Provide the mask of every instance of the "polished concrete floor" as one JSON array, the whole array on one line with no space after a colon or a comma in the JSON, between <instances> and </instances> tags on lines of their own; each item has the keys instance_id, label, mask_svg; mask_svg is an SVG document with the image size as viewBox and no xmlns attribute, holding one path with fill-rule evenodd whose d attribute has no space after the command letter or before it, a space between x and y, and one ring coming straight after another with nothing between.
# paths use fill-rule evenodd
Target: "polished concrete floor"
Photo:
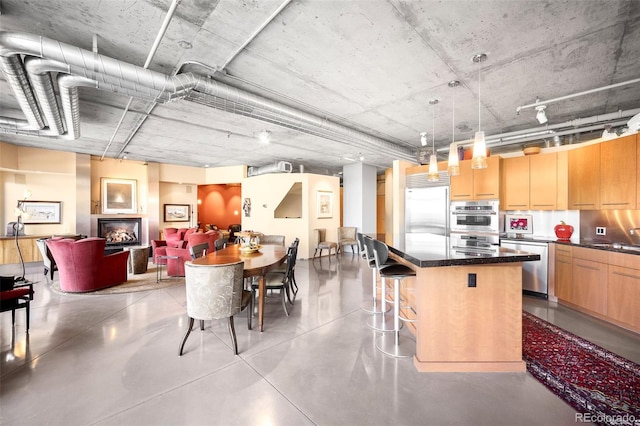
<instances>
[{"instance_id":1,"label":"polished concrete floor","mask_svg":"<svg viewBox=\"0 0 640 426\"><path fill-rule=\"evenodd\" d=\"M235 320L240 354L234 357L225 321L208 323L203 333L196 329L186 344L184 356L178 357L178 347L186 327L184 286L179 286L140 293L113 295L62 295L52 292L39 264L28 264L27 278L37 281L29 335L25 333L24 311L18 311L16 329L12 334L10 313L0 314L1 360L0 423L4 425L85 425L89 424L182 425L574 425L576 412L526 373L417 373L411 359L392 359L375 350L375 333L366 326L367 315L358 308L370 292L371 272L356 256L346 253L338 260L298 260L296 276L301 288L290 316L285 316L277 295L268 298L264 333L247 330L244 312ZM630 359L640 363L640 337L543 300L524 297L525 309L539 316ZM0 274L15 273L5 264Z\"/></svg>"}]
</instances>

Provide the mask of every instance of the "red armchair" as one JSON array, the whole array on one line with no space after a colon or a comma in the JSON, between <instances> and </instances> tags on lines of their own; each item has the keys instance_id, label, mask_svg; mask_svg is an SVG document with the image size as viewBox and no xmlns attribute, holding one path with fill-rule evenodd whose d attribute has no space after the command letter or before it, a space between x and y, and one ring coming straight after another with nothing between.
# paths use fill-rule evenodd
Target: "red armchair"
<instances>
[{"instance_id":1,"label":"red armchair","mask_svg":"<svg viewBox=\"0 0 640 426\"><path fill-rule=\"evenodd\" d=\"M60 285L61 290L68 292L89 292L119 284L127 281L127 263L129 252L123 251L104 256L106 240L102 238L92 237L76 241L71 239L55 238L47 240L47 244L58 266Z\"/></svg>"},{"instance_id":2,"label":"red armchair","mask_svg":"<svg viewBox=\"0 0 640 426\"><path fill-rule=\"evenodd\" d=\"M179 256L179 259L167 259L167 276L185 276L184 262L192 259L191 258L189 247L204 243L208 243L207 253L215 252L215 241L223 236L219 231L208 231L205 233L193 233L187 236L187 240L188 242L185 248L179 248L166 246L166 256Z\"/></svg>"}]
</instances>

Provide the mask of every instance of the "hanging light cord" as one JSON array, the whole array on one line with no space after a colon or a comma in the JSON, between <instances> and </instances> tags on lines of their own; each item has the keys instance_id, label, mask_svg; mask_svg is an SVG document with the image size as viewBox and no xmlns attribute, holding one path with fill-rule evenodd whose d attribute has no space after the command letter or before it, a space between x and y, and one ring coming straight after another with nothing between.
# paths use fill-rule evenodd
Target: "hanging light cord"
<instances>
[{"instance_id":1,"label":"hanging light cord","mask_svg":"<svg viewBox=\"0 0 640 426\"><path fill-rule=\"evenodd\" d=\"M432 149L433 155L436 155L435 146L435 101L433 105L432 124Z\"/></svg>"},{"instance_id":2,"label":"hanging light cord","mask_svg":"<svg viewBox=\"0 0 640 426\"><path fill-rule=\"evenodd\" d=\"M455 93L452 98L452 143L456 142L455 141Z\"/></svg>"},{"instance_id":3,"label":"hanging light cord","mask_svg":"<svg viewBox=\"0 0 640 426\"><path fill-rule=\"evenodd\" d=\"M478 106L479 104L478 111L478 131L481 131L481 112L480 114L481 106L481 69L482 65L481 64L481 60L479 60L478 63L479 67L478 72L478 79L479 83L478 88Z\"/></svg>"}]
</instances>

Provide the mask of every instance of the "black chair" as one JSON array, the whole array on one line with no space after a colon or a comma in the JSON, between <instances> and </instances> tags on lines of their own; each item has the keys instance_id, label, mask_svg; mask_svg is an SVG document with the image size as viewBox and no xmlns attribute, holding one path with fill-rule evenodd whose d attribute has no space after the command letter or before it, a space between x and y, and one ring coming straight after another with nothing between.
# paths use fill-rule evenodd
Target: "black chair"
<instances>
[{"instance_id":1,"label":"black chair","mask_svg":"<svg viewBox=\"0 0 640 426\"><path fill-rule=\"evenodd\" d=\"M207 254L206 253L207 249L209 248L209 244L205 242L205 243L198 244L189 247L189 251L192 259L194 259L202 257Z\"/></svg>"},{"instance_id":2,"label":"black chair","mask_svg":"<svg viewBox=\"0 0 640 426\"><path fill-rule=\"evenodd\" d=\"M287 307L287 301L293 305L295 297L295 292L292 300L291 295L292 291L291 287L293 271L295 266L297 251L293 244L287 250L286 268L284 274L279 271L271 271L267 273L265 277L266 285L265 287L267 291L272 290L279 290L281 296L283 308L287 316L289 315L289 311ZM251 286L252 300L255 300L255 293L259 286L258 282L252 282ZM254 306L256 305L254 301Z\"/></svg>"},{"instance_id":3,"label":"black chair","mask_svg":"<svg viewBox=\"0 0 640 426\"><path fill-rule=\"evenodd\" d=\"M26 333L29 333L30 317L30 301L33 300L33 296L34 292L32 283L14 285L14 276L9 277L1 277L0 298L0 312L3 312L11 310L12 314L12 327L15 327L15 313L16 309L25 308L26 324Z\"/></svg>"},{"instance_id":4,"label":"black chair","mask_svg":"<svg viewBox=\"0 0 640 426\"><path fill-rule=\"evenodd\" d=\"M214 245L216 251L221 250L226 247L227 242L228 241L223 238L222 238L215 240Z\"/></svg>"},{"instance_id":5,"label":"black chair","mask_svg":"<svg viewBox=\"0 0 640 426\"><path fill-rule=\"evenodd\" d=\"M236 238L235 233L240 232L241 230L241 224L231 224L228 229L229 233L229 235L228 242L233 243L231 244L236 243Z\"/></svg>"}]
</instances>

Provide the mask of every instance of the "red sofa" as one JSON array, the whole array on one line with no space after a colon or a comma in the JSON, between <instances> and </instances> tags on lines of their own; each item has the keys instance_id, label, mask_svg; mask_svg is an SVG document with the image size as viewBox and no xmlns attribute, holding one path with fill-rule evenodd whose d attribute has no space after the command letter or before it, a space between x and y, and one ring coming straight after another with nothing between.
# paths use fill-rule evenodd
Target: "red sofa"
<instances>
[{"instance_id":1,"label":"red sofa","mask_svg":"<svg viewBox=\"0 0 640 426\"><path fill-rule=\"evenodd\" d=\"M85 239L77 240L61 238L53 238L45 241L58 267L60 285L60 289L67 292L89 292L119 284L127 281L127 263L129 252L125 251L115 253L105 256L104 252L106 244L105 238L90 237Z\"/></svg>"},{"instance_id":2,"label":"red sofa","mask_svg":"<svg viewBox=\"0 0 640 426\"><path fill-rule=\"evenodd\" d=\"M187 240L188 236L197 232L197 228L164 228L163 233L166 240L151 240L152 251L153 253L153 263L157 265L160 264L167 264L166 260L158 261L157 256L167 256L166 247L184 248L187 247L188 242Z\"/></svg>"},{"instance_id":3,"label":"red sofa","mask_svg":"<svg viewBox=\"0 0 640 426\"><path fill-rule=\"evenodd\" d=\"M185 248L181 248L166 246L166 255L171 256L178 256L178 259L167 259L167 276L185 276L184 263L185 262L192 259L191 258L189 247L207 242L209 246L207 253L215 251L215 241L220 238L222 238L222 233L215 231L208 231L205 233L193 233L187 236L187 244Z\"/></svg>"}]
</instances>

